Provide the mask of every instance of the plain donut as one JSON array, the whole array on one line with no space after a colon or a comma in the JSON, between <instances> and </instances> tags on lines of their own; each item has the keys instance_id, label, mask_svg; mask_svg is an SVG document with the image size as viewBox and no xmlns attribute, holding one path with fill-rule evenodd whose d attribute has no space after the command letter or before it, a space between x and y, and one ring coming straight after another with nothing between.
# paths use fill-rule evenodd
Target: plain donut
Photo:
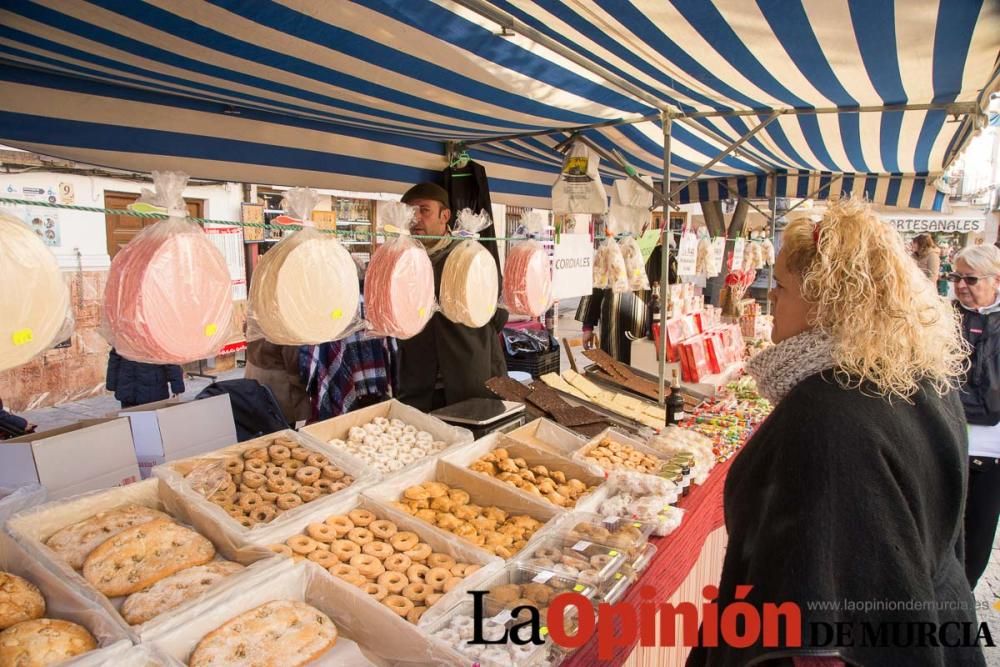
<instances>
[{"instance_id":1,"label":"plain donut","mask_svg":"<svg viewBox=\"0 0 1000 667\"><path fill-rule=\"evenodd\" d=\"M348 513L348 515L352 522L358 527L367 527L378 518L370 511L362 509L355 509Z\"/></svg>"},{"instance_id":2,"label":"plain donut","mask_svg":"<svg viewBox=\"0 0 1000 667\"><path fill-rule=\"evenodd\" d=\"M400 553L396 553L385 559L384 564L387 570L403 573L407 571L412 566L412 560L404 554Z\"/></svg>"},{"instance_id":3,"label":"plain donut","mask_svg":"<svg viewBox=\"0 0 1000 667\"><path fill-rule=\"evenodd\" d=\"M365 593L371 596L378 601L382 601L388 594L387 588L377 583L369 582L363 589Z\"/></svg>"},{"instance_id":4,"label":"plain donut","mask_svg":"<svg viewBox=\"0 0 1000 667\"><path fill-rule=\"evenodd\" d=\"M384 541L389 539L398 533L397 525L391 521L385 520L374 520L368 527L377 538Z\"/></svg>"},{"instance_id":5,"label":"plain donut","mask_svg":"<svg viewBox=\"0 0 1000 667\"><path fill-rule=\"evenodd\" d=\"M386 571L377 578L377 583L385 587L390 593L399 594L410 582L404 574L392 571Z\"/></svg>"},{"instance_id":6,"label":"plain donut","mask_svg":"<svg viewBox=\"0 0 1000 667\"><path fill-rule=\"evenodd\" d=\"M385 571L383 564L378 558L367 554L359 554L352 557L349 562L349 565L356 568L358 572L368 579L374 579L382 575Z\"/></svg>"},{"instance_id":7,"label":"plain donut","mask_svg":"<svg viewBox=\"0 0 1000 667\"><path fill-rule=\"evenodd\" d=\"M320 542L331 544L336 541L340 537L334 527L327 523L310 523L307 527L307 534L312 538Z\"/></svg>"},{"instance_id":8,"label":"plain donut","mask_svg":"<svg viewBox=\"0 0 1000 667\"><path fill-rule=\"evenodd\" d=\"M424 581L435 591L441 591L446 583L453 576L449 569L438 567L429 570L424 577Z\"/></svg>"},{"instance_id":9,"label":"plain donut","mask_svg":"<svg viewBox=\"0 0 1000 667\"><path fill-rule=\"evenodd\" d=\"M419 543L419 537L416 533L409 531L402 531L396 533L389 541L392 547L396 550L402 552L408 551L416 547Z\"/></svg>"},{"instance_id":10,"label":"plain donut","mask_svg":"<svg viewBox=\"0 0 1000 667\"><path fill-rule=\"evenodd\" d=\"M394 555L394 551L390 545L384 542L378 541L373 541L362 546L362 553L371 555L379 559L380 561L385 560Z\"/></svg>"},{"instance_id":11,"label":"plain donut","mask_svg":"<svg viewBox=\"0 0 1000 667\"><path fill-rule=\"evenodd\" d=\"M406 598L397 594L386 596L381 602L401 617L406 617L414 607L413 602Z\"/></svg>"},{"instance_id":12,"label":"plain donut","mask_svg":"<svg viewBox=\"0 0 1000 667\"><path fill-rule=\"evenodd\" d=\"M341 539L333 543L329 550L336 555L341 561L345 563L355 556L361 554L361 548L357 543L347 540Z\"/></svg>"},{"instance_id":13,"label":"plain donut","mask_svg":"<svg viewBox=\"0 0 1000 667\"><path fill-rule=\"evenodd\" d=\"M342 538L355 528L355 526L346 515L336 515L330 517L325 520L325 523L333 528L338 538Z\"/></svg>"}]
</instances>

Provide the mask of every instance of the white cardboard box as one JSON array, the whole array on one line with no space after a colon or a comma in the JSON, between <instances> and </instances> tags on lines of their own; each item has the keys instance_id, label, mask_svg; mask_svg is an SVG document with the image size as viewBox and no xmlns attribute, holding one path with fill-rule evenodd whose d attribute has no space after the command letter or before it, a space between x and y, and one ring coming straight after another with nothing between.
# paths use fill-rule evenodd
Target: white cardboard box
<instances>
[{"instance_id":1,"label":"white cardboard box","mask_svg":"<svg viewBox=\"0 0 1000 667\"><path fill-rule=\"evenodd\" d=\"M227 393L209 398L184 402L173 400L160 401L120 411L117 415L129 418L136 455L142 478L149 478L153 466L167 462L190 457L219 449L237 442L237 437L230 399Z\"/></svg>"},{"instance_id":2,"label":"white cardboard box","mask_svg":"<svg viewBox=\"0 0 1000 667\"><path fill-rule=\"evenodd\" d=\"M49 499L57 499L114 486L119 486L139 481L140 474L128 421L124 419L85 420L73 425L36 434L27 435L0 443L0 486L11 486L27 483L38 483L47 488Z\"/></svg>"}]
</instances>

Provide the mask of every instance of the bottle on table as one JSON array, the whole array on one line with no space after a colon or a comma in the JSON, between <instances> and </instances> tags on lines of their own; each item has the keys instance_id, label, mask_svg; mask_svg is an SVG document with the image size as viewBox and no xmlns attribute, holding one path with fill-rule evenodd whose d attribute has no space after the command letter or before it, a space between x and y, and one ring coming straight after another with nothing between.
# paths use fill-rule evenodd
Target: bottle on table
<instances>
[{"instance_id":1,"label":"bottle on table","mask_svg":"<svg viewBox=\"0 0 1000 667\"><path fill-rule=\"evenodd\" d=\"M678 373L675 369L672 373L671 393L666 400L666 425L678 424L684 420L686 416L684 408L684 400L681 394Z\"/></svg>"}]
</instances>

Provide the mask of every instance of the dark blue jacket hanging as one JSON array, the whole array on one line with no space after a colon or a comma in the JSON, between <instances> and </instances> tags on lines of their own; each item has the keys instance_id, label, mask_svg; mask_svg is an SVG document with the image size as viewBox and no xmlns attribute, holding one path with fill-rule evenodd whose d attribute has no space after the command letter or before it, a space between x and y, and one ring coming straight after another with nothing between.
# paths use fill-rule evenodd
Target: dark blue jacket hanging
<instances>
[{"instance_id":1,"label":"dark blue jacket hanging","mask_svg":"<svg viewBox=\"0 0 1000 667\"><path fill-rule=\"evenodd\" d=\"M106 388L114 393L116 399L125 405L139 405L166 399L172 394L182 394L185 390L183 371L179 365L160 365L137 362L124 358L112 349L109 355L106 383Z\"/></svg>"}]
</instances>

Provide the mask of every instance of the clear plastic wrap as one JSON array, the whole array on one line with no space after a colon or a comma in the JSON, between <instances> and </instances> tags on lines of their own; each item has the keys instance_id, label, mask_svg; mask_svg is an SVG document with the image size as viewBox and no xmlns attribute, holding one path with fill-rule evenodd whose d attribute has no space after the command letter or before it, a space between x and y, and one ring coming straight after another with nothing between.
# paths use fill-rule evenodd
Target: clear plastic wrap
<instances>
[{"instance_id":1,"label":"clear plastic wrap","mask_svg":"<svg viewBox=\"0 0 1000 667\"><path fill-rule=\"evenodd\" d=\"M619 227L618 232L627 232L637 235L642 234L643 230L650 226L652 218L653 195L651 189L644 188L633 179L619 179L614 182L611 191L611 197L610 216L618 221ZM653 178L642 175L641 179L651 188L653 187Z\"/></svg>"},{"instance_id":2,"label":"clear plastic wrap","mask_svg":"<svg viewBox=\"0 0 1000 667\"><path fill-rule=\"evenodd\" d=\"M144 189L142 200L165 207L170 218L145 228L113 258L104 297L104 336L121 356L135 361L158 364L182 364L214 356L230 337L233 312L231 278L225 259L198 225L186 219L187 211L182 194L188 175L177 172L153 172L155 192Z\"/></svg>"},{"instance_id":3,"label":"clear plastic wrap","mask_svg":"<svg viewBox=\"0 0 1000 667\"><path fill-rule=\"evenodd\" d=\"M654 476L625 471L618 470L609 472L605 487L607 497L601 505L598 513L607 519L624 520L636 520L654 525L653 534L660 536L667 535L679 525L684 512L672 506L681 495L681 490L672 481Z\"/></svg>"},{"instance_id":4,"label":"clear plastic wrap","mask_svg":"<svg viewBox=\"0 0 1000 667\"><path fill-rule=\"evenodd\" d=\"M629 291L629 279L625 259L618 243L614 238L608 237L598 249L594 259L594 278L593 283L595 288L610 289L615 293L623 293Z\"/></svg>"},{"instance_id":5,"label":"clear plastic wrap","mask_svg":"<svg viewBox=\"0 0 1000 667\"><path fill-rule=\"evenodd\" d=\"M103 595L63 558L47 546L46 542L58 531L87 520L100 513L130 505L139 505L169 514L178 524L192 526L216 546L216 560L227 559L251 567L226 577L219 585L238 580L248 573L267 564L256 565L256 561L271 560L274 555L262 547L248 547L240 553L227 549L221 531L211 523L198 528L185 516L170 509L164 494L165 487L157 480L147 480L122 487L95 492L51 502L22 511L8 521L7 530L32 559L42 564L57 577L89 599L120 627L121 634L135 641L155 633L170 623L173 617L197 602L197 598L188 600L142 624L131 626L122 616L120 610L127 596L109 598ZM210 591L202 595L211 596L214 592Z\"/></svg>"},{"instance_id":6,"label":"clear plastic wrap","mask_svg":"<svg viewBox=\"0 0 1000 667\"><path fill-rule=\"evenodd\" d=\"M487 212L474 213L469 209L463 209L458 215L453 235L462 239L450 252L445 262L440 285L440 302L442 314L449 320L472 328L479 328L488 323L495 313L498 299L499 279L496 261L486 248L478 242L479 232L492 224Z\"/></svg>"},{"instance_id":7,"label":"clear plastic wrap","mask_svg":"<svg viewBox=\"0 0 1000 667\"><path fill-rule=\"evenodd\" d=\"M552 190L553 213L590 214L605 214L608 210L608 199L599 172L599 157L595 154L582 142L574 141L567 150L563 163L562 171Z\"/></svg>"},{"instance_id":8,"label":"clear plastic wrap","mask_svg":"<svg viewBox=\"0 0 1000 667\"><path fill-rule=\"evenodd\" d=\"M35 505L45 502L47 495L46 489L38 484L27 484L22 486L12 487L0 487L0 527L2 527L10 516Z\"/></svg>"},{"instance_id":9,"label":"clear plastic wrap","mask_svg":"<svg viewBox=\"0 0 1000 667\"><path fill-rule=\"evenodd\" d=\"M373 335L409 339L422 331L437 310L433 267L425 248L409 235L414 221L414 208L402 203L392 202L382 205L380 212L384 233L396 235L378 248L369 262L364 281L364 299L367 324Z\"/></svg>"},{"instance_id":10,"label":"clear plastic wrap","mask_svg":"<svg viewBox=\"0 0 1000 667\"><path fill-rule=\"evenodd\" d=\"M532 210L525 214L521 220L521 226L514 235L525 239L512 242L508 250L505 262L503 292L503 303L511 314L533 317L539 317L547 311L552 302L552 272L550 258L544 246L538 241L544 228L547 217L547 213Z\"/></svg>"},{"instance_id":11,"label":"clear plastic wrap","mask_svg":"<svg viewBox=\"0 0 1000 667\"><path fill-rule=\"evenodd\" d=\"M635 237L631 236L627 236L620 243L622 255L625 263L627 276L630 290L634 291L650 289L650 283L646 272L641 250Z\"/></svg>"},{"instance_id":12,"label":"clear plastic wrap","mask_svg":"<svg viewBox=\"0 0 1000 667\"><path fill-rule=\"evenodd\" d=\"M70 291L53 254L30 228L10 212L0 210L0 285L4 285L0 291L0 371L20 366L70 336L74 323L70 302Z\"/></svg>"},{"instance_id":13,"label":"clear plastic wrap","mask_svg":"<svg viewBox=\"0 0 1000 667\"><path fill-rule=\"evenodd\" d=\"M359 330L363 325L360 316L360 283L359 268L350 253L334 234L320 232L308 219L318 200L317 192L308 188L294 188L286 193L283 205L291 214L292 222L302 224L305 228L284 238L266 253L254 271L250 287L247 320L247 340L256 340L262 338L279 345L312 345L341 339Z\"/></svg>"}]
</instances>

